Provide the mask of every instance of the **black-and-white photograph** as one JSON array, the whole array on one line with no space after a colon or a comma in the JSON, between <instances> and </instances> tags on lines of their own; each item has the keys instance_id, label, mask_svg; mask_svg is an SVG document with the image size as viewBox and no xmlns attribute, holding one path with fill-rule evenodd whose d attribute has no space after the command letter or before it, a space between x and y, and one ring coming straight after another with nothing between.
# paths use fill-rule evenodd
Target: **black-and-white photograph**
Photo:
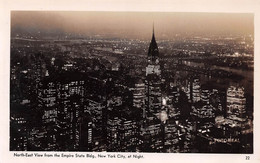
<instances>
[{"instance_id":1,"label":"black-and-white photograph","mask_svg":"<svg viewBox=\"0 0 260 163\"><path fill-rule=\"evenodd\" d=\"M10 151L38 151L125 152L152 153L186 153L253 154L254 90L254 13L218 13L196 12L123 12L101 11L11 11L10 40Z\"/></svg>"}]
</instances>

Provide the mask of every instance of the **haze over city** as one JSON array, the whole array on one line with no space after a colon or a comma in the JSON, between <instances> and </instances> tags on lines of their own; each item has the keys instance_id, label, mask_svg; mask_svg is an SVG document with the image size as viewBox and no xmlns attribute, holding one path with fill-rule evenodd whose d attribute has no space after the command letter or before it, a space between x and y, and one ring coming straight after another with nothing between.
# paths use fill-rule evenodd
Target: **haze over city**
<instances>
[{"instance_id":1,"label":"haze over city","mask_svg":"<svg viewBox=\"0 0 260 163\"><path fill-rule=\"evenodd\" d=\"M42 33L43 34L61 34L68 33L86 36L92 36L113 37L133 39L142 39L146 40L150 38L153 23L155 27L155 32L158 40L165 39L174 39L174 36L181 34L182 35L227 35L225 34L234 35L240 34L253 35L254 33L253 24L254 14L226 13L178 13L156 12L97 12L75 11L13 11L11 14L11 29L12 37L14 37L18 34L23 33L28 33L33 35Z\"/></svg>"}]
</instances>

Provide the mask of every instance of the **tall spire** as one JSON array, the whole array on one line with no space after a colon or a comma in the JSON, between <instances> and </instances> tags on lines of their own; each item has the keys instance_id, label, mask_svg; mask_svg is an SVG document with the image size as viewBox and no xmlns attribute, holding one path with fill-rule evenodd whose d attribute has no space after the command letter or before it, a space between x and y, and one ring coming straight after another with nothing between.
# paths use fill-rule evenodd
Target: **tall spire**
<instances>
[{"instance_id":1,"label":"tall spire","mask_svg":"<svg viewBox=\"0 0 260 163\"><path fill-rule=\"evenodd\" d=\"M152 60L155 60L158 56L159 58L159 52L157 44L155 39L154 28L154 24L153 22L153 27L152 40L151 40L148 52L148 57L152 57Z\"/></svg>"},{"instance_id":2,"label":"tall spire","mask_svg":"<svg viewBox=\"0 0 260 163\"><path fill-rule=\"evenodd\" d=\"M154 21L153 23L153 37L154 35Z\"/></svg>"}]
</instances>

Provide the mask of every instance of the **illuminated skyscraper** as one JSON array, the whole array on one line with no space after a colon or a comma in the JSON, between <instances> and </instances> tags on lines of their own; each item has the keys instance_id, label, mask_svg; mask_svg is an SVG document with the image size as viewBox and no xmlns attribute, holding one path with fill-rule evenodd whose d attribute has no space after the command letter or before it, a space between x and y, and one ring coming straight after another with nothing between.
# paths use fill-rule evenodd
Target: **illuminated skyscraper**
<instances>
[{"instance_id":1,"label":"illuminated skyscraper","mask_svg":"<svg viewBox=\"0 0 260 163\"><path fill-rule=\"evenodd\" d=\"M201 100L200 97L201 97L200 92L200 80L197 78L196 77L193 81L192 86L192 100L193 102L197 102Z\"/></svg>"},{"instance_id":2,"label":"illuminated skyscraper","mask_svg":"<svg viewBox=\"0 0 260 163\"><path fill-rule=\"evenodd\" d=\"M245 109L246 99L244 95L244 88L242 87L238 87L230 86L227 91L227 112L228 116L235 115L236 117L243 118L245 114Z\"/></svg>"},{"instance_id":3,"label":"illuminated skyscraper","mask_svg":"<svg viewBox=\"0 0 260 163\"><path fill-rule=\"evenodd\" d=\"M146 68L146 103L145 122L141 128L141 133L142 141L141 139L142 144L141 149L144 151L157 152L162 151L164 150L165 138L165 126L166 120L165 122L161 122L160 117L162 109L162 93L161 84L162 86L161 70L159 58L159 52L157 44L155 38L154 31L153 29L153 33L151 42L148 51L148 64ZM164 117L168 117L168 113L164 112L166 116Z\"/></svg>"},{"instance_id":4,"label":"illuminated skyscraper","mask_svg":"<svg viewBox=\"0 0 260 163\"><path fill-rule=\"evenodd\" d=\"M161 87L161 71L159 61L159 52L157 44L155 39L154 30L153 31L152 39L151 41L148 52L148 64L146 68L146 91L147 97L146 101L147 107L147 111L148 113L157 114L159 111L161 107L162 100Z\"/></svg>"}]
</instances>

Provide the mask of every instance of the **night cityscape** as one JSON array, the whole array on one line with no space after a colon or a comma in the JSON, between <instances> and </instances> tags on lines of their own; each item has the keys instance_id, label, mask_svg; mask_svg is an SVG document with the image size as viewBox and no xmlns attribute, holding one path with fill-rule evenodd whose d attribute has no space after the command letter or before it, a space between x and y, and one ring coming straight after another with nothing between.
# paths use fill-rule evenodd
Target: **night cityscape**
<instances>
[{"instance_id":1,"label":"night cityscape","mask_svg":"<svg viewBox=\"0 0 260 163\"><path fill-rule=\"evenodd\" d=\"M124 31L113 31L112 26L107 35L105 31L88 34L62 31L57 29L42 29L34 27L20 27L16 24L11 26L10 69L10 151L64 151L125 152L198 153L253 153L253 127L254 111L253 107L254 55L254 34L253 23L249 32L231 33L217 28L218 33L202 33L191 32L183 27L188 32L170 33L162 35L162 28L156 19L147 23L146 36L140 36L124 35ZM12 23L15 22L15 14L20 12L12 12Z\"/></svg>"}]
</instances>

